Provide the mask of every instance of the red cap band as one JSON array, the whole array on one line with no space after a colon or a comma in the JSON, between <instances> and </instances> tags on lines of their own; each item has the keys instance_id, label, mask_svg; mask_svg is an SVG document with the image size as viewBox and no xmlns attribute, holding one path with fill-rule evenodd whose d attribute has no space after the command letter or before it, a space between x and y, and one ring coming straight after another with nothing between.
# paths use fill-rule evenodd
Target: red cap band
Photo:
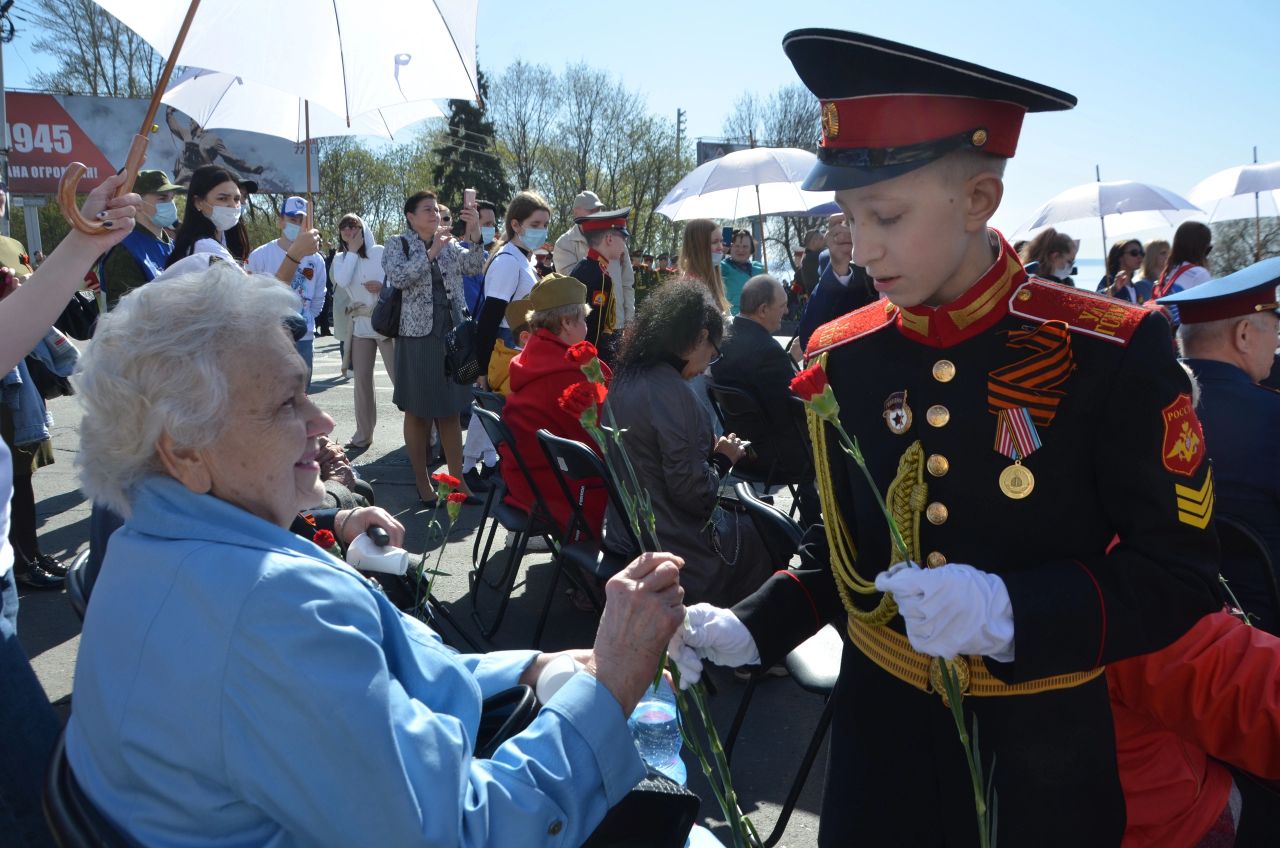
<instances>
[{"instance_id":1,"label":"red cap band","mask_svg":"<svg viewBox=\"0 0 1280 848\"><path fill-rule=\"evenodd\" d=\"M1010 157L1014 155L1026 108L1013 103L958 96L893 94L823 101L822 108L823 147L838 149L873 149L894 148L938 140L949 136L980 129L986 132L985 140L974 139L974 147L997 156Z\"/></svg>"},{"instance_id":2,"label":"red cap band","mask_svg":"<svg viewBox=\"0 0 1280 848\"><path fill-rule=\"evenodd\" d=\"M579 224L580 229L584 232L611 230L621 230L626 228L626 218L610 218L608 219L585 220Z\"/></svg>"}]
</instances>

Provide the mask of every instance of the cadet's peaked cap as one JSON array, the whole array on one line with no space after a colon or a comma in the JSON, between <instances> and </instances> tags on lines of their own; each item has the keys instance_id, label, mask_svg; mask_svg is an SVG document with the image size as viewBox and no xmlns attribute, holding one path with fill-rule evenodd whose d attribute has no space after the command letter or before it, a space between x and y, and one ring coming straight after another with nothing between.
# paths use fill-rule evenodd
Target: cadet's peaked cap
<instances>
[{"instance_id":1,"label":"cadet's peaked cap","mask_svg":"<svg viewBox=\"0 0 1280 848\"><path fill-rule=\"evenodd\" d=\"M1156 302L1161 305L1173 305L1177 307L1180 322L1184 324L1202 323L1270 311L1280 315L1277 288L1280 284L1280 256L1261 261L1236 272L1204 283L1187 290L1159 298Z\"/></svg>"},{"instance_id":2,"label":"cadet's peaked cap","mask_svg":"<svg viewBox=\"0 0 1280 848\"><path fill-rule=\"evenodd\" d=\"M553 273L544 277L534 286L529 295L529 300L534 311L544 311L564 306L575 305L585 305L587 300L587 287L574 277Z\"/></svg>"},{"instance_id":3,"label":"cadet's peaked cap","mask_svg":"<svg viewBox=\"0 0 1280 848\"><path fill-rule=\"evenodd\" d=\"M626 238L630 235L626 228L626 222L632 209L628 207L619 209L598 211L588 215L576 217L575 222L584 233L596 231L613 230L619 230Z\"/></svg>"},{"instance_id":4,"label":"cadet's peaked cap","mask_svg":"<svg viewBox=\"0 0 1280 848\"><path fill-rule=\"evenodd\" d=\"M970 149L1010 158L1014 155L1024 113L1070 109L1076 105L1076 97L1058 90L967 62L865 34L827 29L802 29L786 34L782 45L803 83L820 99L822 131L817 163L801 187L807 190L837 190L865 186L900 176L956 151Z\"/></svg>"},{"instance_id":5,"label":"cadet's peaked cap","mask_svg":"<svg viewBox=\"0 0 1280 848\"><path fill-rule=\"evenodd\" d=\"M515 330L520 328L528 323L528 313L535 308L529 299L518 299L510 302L505 310L505 319L510 329Z\"/></svg>"}]
</instances>

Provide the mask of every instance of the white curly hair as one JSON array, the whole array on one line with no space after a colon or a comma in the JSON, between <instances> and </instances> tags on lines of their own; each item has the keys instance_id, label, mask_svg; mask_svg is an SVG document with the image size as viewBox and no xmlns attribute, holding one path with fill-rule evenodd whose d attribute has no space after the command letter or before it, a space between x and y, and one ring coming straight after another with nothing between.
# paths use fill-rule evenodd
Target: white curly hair
<instances>
[{"instance_id":1,"label":"white curly hair","mask_svg":"<svg viewBox=\"0 0 1280 848\"><path fill-rule=\"evenodd\" d=\"M299 314L300 300L288 287L266 275L248 275L227 263L213 263L205 270L151 282L123 297L115 310L100 319L94 336L72 380L84 412L79 453L76 460L82 489L88 497L127 518L131 512L132 489L143 477L164 472L155 448L162 433L167 433L178 447L203 448L217 440L226 424L230 398L227 362L231 353L253 347L268 333L282 331L284 319Z\"/></svg>"}]
</instances>

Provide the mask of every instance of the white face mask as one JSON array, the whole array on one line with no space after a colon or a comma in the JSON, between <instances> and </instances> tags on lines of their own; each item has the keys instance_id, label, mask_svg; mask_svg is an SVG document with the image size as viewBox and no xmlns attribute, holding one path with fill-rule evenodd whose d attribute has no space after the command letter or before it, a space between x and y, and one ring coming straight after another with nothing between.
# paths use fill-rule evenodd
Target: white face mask
<instances>
[{"instance_id":1,"label":"white face mask","mask_svg":"<svg viewBox=\"0 0 1280 848\"><path fill-rule=\"evenodd\" d=\"M1055 270L1054 276L1059 279L1065 279L1070 276L1074 266L1073 263L1069 263Z\"/></svg>"},{"instance_id":2,"label":"white face mask","mask_svg":"<svg viewBox=\"0 0 1280 848\"><path fill-rule=\"evenodd\" d=\"M724 257L723 251L714 251L710 253L713 266L718 266L722 261Z\"/></svg>"},{"instance_id":3,"label":"white face mask","mask_svg":"<svg viewBox=\"0 0 1280 848\"><path fill-rule=\"evenodd\" d=\"M204 213L217 229L224 232L233 227L239 222L241 215L241 207L214 206Z\"/></svg>"}]
</instances>

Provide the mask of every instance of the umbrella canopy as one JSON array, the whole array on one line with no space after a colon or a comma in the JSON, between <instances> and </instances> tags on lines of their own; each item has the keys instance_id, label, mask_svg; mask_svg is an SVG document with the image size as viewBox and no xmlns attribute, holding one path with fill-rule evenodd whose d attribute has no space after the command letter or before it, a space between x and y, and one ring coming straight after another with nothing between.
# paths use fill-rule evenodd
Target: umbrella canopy
<instances>
[{"instance_id":1,"label":"umbrella canopy","mask_svg":"<svg viewBox=\"0 0 1280 848\"><path fill-rule=\"evenodd\" d=\"M1071 188L1057 195L1044 204L1030 220L1017 229L1014 235L1019 238L1050 225L1085 219L1102 219L1104 231L1110 229L1114 235L1173 225L1203 214L1201 209L1176 193L1158 186L1128 180L1088 183Z\"/></svg>"},{"instance_id":2,"label":"umbrella canopy","mask_svg":"<svg viewBox=\"0 0 1280 848\"><path fill-rule=\"evenodd\" d=\"M347 119L392 104L444 98L476 99L475 39L477 0L327 0L323 3L250 0L205 0L198 8L178 55L183 65L222 71L284 90ZM192 0L94 0L147 41L163 56L170 56ZM264 49L253 34L267 35L273 46Z\"/></svg>"},{"instance_id":3,"label":"umbrella canopy","mask_svg":"<svg viewBox=\"0 0 1280 848\"><path fill-rule=\"evenodd\" d=\"M734 219L764 215L789 214L820 214L834 202L834 192L805 192L799 186L817 160L813 153L795 148L754 148L733 152L700 165L680 181L659 204L655 211L673 220L700 218Z\"/></svg>"},{"instance_id":4,"label":"umbrella canopy","mask_svg":"<svg viewBox=\"0 0 1280 848\"><path fill-rule=\"evenodd\" d=\"M1280 161L1270 163L1236 166L1216 173L1198 183L1188 194L1189 199L1206 211L1210 221L1217 221L1280 215Z\"/></svg>"},{"instance_id":5,"label":"umbrella canopy","mask_svg":"<svg viewBox=\"0 0 1280 848\"><path fill-rule=\"evenodd\" d=\"M308 110L305 100L298 96L230 74L200 69L190 69L170 85L161 98L161 102L179 109L205 128L237 129L263 133L297 142L328 136L369 135L393 139L397 131L424 119L442 117L441 109L431 100L397 104L352 116L350 124L340 115L313 103Z\"/></svg>"}]
</instances>

